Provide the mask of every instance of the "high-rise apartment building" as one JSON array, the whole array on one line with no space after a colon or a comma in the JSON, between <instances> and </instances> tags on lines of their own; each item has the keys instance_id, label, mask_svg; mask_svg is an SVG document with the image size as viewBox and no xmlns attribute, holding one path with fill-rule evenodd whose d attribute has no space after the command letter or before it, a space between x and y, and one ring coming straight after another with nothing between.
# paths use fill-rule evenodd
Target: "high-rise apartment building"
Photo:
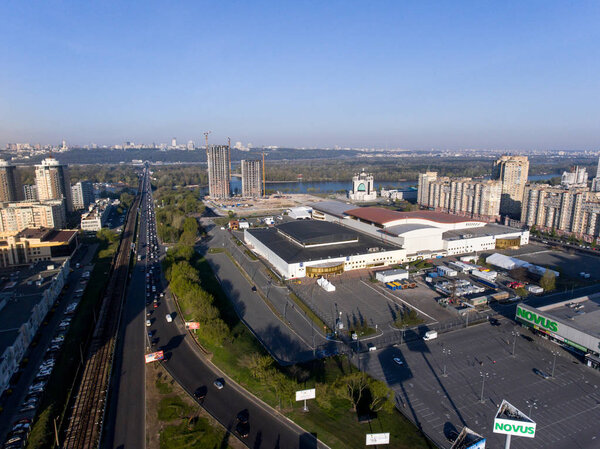
<instances>
[{"instance_id":1,"label":"high-rise apartment building","mask_svg":"<svg viewBox=\"0 0 600 449\"><path fill-rule=\"evenodd\" d=\"M207 150L208 168L209 194L210 197L216 199L224 199L230 197L230 178L229 155L229 147L225 145L210 145Z\"/></svg>"},{"instance_id":2,"label":"high-rise apartment building","mask_svg":"<svg viewBox=\"0 0 600 449\"><path fill-rule=\"evenodd\" d=\"M24 200L29 201L38 201L38 198L37 187L34 183L34 185L24 185L23 188Z\"/></svg>"},{"instance_id":3,"label":"high-rise apartment building","mask_svg":"<svg viewBox=\"0 0 600 449\"><path fill-rule=\"evenodd\" d=\"M261 164L259 160L241 160L242 190L242 197L256 198L261 196Z\"/></svg>"},{"instance_id":4,"label":"high-rise apartment building","mask_svg":"<svg viewBox=\"0 0 600 449\"><path fill-rule=\"evenodd\" d=\"M461 178L437 177L437 172L430 172L419 175L419 182L417 198L420 205L438 211L472 218L490 222L498 221L500 217L500 204L502 188L501 182L489 180L474 180L470 178Z\"/></svg>"},{"instance_id":5,"label":"high-rise apartment building","mask_svg":"<svg viewBox=\"0 0 600 449\"><path fill-rule=\"evenodd\" d=\"M585 188L561 188L548 185L533 184L526 187L523 202L521 222L531 227L535 226L540 230L549 232L554 231L560 234L573 234L579 237L597 238L600 234L600 194Z\"/></svg>"},{"instance_id":6,"label":"high-rise apartment building","mask_svg":"<svg viewBox=\"0 0 600 449\"><path fill-rule=\"evenodd\" d=\"M592 183L591 190L595 192L600 192L600 156L599 158L597 168L596 176L593 178Z\"/></svg>"},{"instance_id":7,"label":"high-rise apartment building","mask_svg":"<svg viewBox=\"0 0 600 449\"><path fill-rule=\"evenodd\" d=\"M587 187L588 180L588 176L586 168L577 166L568 171L563 172L561 179L561 185L566 188L579 187Z\"/></svg>"},{"instance_id":8,"label":"high-rise apartment building","mask_svg":"<svg viewBox=\"0 0 600 449\"><path fill-rule=\"evenodd\" d=\"M60 199L64 197L67 211L73 211L73 206L71 194L70 176L66 165L61 165L54 157L50 157L43 160L41 164L35 166L36 185L38 193L38 197L40 201Z\"/></svg>"},{"instance_id":9,"label":"high-rise apartment building","mask_svg":"<svg viewBox=\"0 0 600 449\"><path fill-rule=\"evenodd\" d=\"M528 178L529 162L527 156L518 156L504 155L494 162L492 172L492 179L502 181L502 195L500 207L500 213L503 215L508 215L513 217L517 217L521 215L521 207L524 191Z\"/></svg>"},{"instance_id":10,"label":"high-rise apartment building","mask_svg":"<svg viewBox=\"0 0 600 449\"><path fill-rule=\"evenodd\" d=\"M66 226L64 199L58 200L51 200L36 202L25 201L9 203L0 203L0 232L18 232L26 228L32 227L63 228Z\"/></svg>"},{"instance_id":11,"label":"high-rise apartment building","mask_svg":"<svg viewBox=\"0 0 600 449\"><path fill-rule=\"evenodd\" d=\"M187 142L187 146L186 146L188 151L193 151L195 149L195 145L193 141L191 140Z\"/></svg>"},{"instance_id":12,"label":"high-rise apartment building","mask_svg":"<svg viewBox=\"0 0 600 449\"><path fill-rule=\"evenodd\" d=\"M94 202L94 198L93 183L90 181L82 181L77 183L71 187L72 194L73 208L76 210L86 209L88 206Z\"/></svg>"},{"instance_id":13,"label":"high-rise apartment building","mask_svg":"<svg viewBox=\"0 0 600 449\"><path fill-rule=\"evenodd\" d=\"M19 176L16 167L4 160L0 160L0 201L4 202L9 201L17 201L23 198L22 190Z\"/></svg>"}]
</instances>

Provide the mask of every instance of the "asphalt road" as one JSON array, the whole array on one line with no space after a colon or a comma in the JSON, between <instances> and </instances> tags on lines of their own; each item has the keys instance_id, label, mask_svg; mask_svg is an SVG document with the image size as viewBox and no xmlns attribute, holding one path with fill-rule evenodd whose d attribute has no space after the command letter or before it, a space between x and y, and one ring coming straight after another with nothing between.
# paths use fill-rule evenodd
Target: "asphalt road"
<instances>
[{"instance_id":1,"label":"asphalt road","mask_svg":"<svg viewBox=\"0 0 600 449\"><path fill-rule=\"evenodd\" d=\"M145 331L153 332L152 339L156 339L154 350L162 349L165 353L165 367L173 377L189 394L201 387L206 387L207 393L201 404L204 409L214 417L228 430L235 434L238 412L247 409L249 414L249 436L242 440L248 447L259 449L309 449L327 447L318 441L317 437L305 431L250 394L231 380L207 360L186 330L173 302L169 295L159 302L158 308L149 310L153 310L150 327L143 326L141 331L135 324L141 315L135 313L137 300L129 301L138 294L145 295L145 278L136 270L131 280L125 318L130 313L135 316L132 321L123 321L128 323L124 340L125 352L122 357L120 382L116 413L116 422L111 446L116 448L143 447L137 438L129 438L132 409L136 410L134 417L138 416L137 411L144 408L143 396L131 393L126 379L132 369L134 378L138 377L135 367L129 366L137 356L127 348L129 328L133 329L132 334L140 333L147 344L151 343ZM217 378L222 378L225 386L219 391L213 384ZM139 376L139 384L144 385L143 364ZM168 313L174 315L174 322L168 323L165 318ZM127 416L126 420L119 418Z\"/></svg>"},{"instance_id":2,"label":"asphalt road","mask_svg":"<svg viewBox=\"0 0 600 449\"><path fill-rule=\"evenodd\" d=\"M137 251L144 256L143 260L135 264L132 274L122 314L117 345L115 352L111 388L111 393L104 431L104 448L144 448L146 444L145 431L145 368L144 357L146 340L145 335L145 297L144 293L145 273L145 251ZM146 209L148 197L145 192L142 197L138 237L138 249L144 248L146 244L147 216Z\"/></svg>"}]
</instances>

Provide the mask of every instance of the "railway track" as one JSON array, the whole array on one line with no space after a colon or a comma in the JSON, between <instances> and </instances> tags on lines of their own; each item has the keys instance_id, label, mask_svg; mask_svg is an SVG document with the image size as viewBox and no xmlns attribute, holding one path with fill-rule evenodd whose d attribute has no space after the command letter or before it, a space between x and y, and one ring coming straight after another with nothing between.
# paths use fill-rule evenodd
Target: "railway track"
<instances>
[{"instance_id":1,"label":"railway track","mask_svg":"<svg viewBox=\"0 0 600 449\"><path fill-rule=\"evenodd\" d=\"M136 217L140 202L140 195L137 195L129 210L123 235L115 258L113 262L113 268L107 284L95 328L89 347L82 375L72 403L71 412L62 446L65 449L86 449L95 448L99 446L111 372L112 362L120 314L128 277L132 243L134 238Z\"/></svg>"}]
</instances>

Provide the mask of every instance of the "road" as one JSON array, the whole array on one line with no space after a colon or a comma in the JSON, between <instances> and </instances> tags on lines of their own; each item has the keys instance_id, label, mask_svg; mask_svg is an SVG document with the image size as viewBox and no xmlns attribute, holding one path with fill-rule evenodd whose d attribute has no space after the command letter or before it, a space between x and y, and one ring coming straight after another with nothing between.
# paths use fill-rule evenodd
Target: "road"
<instances>
[{"instance_id":1,"label":"road","mask_svg":"<svg viewBox=\"0 0 600 449\"><path fill-rule=\"evenodd\" d=\"M146 444L145 431L145 366L143 356L145 352L145 298L144 294L145 258L141 261L137 261L132 271L131 278L122 314L114 360L111 393L104 432L104 448L144 448ZM148 196L145 191L141 197L138 236L138 254L142 253L141 249L146 247L147 223L147 206Z\"/></svg>"},{"instance_id":2,"label":"road","mask_svg":"<svg viewBox=\"0 0 600 449\"><path fill-rule=\"evenodd\" d=\"M149 306L152 311L150 327L142 326L143 330L139 329L135 323L143 313L136 312L137 299L130 301L135 292L143 296L146 289L144 278L136 268L129 287L130 293L125 313L125 318L130 313L133 318L125 328L124 346L127 347L129 327L133 335L139 332L146 340L146 344L150 343L148 337L144 337L146 331L151 331L156 344L155 349L162 349L165 353L164 366L172 376L188 393L192 393L200 387L206 387L207 393L201 404L204 409L214 417L228 430L235 434L236 416L241 410L248 409L250 429L248 437L242 440L248 447L266 449L310 449L326 447L313 435L305 431L270 407L264 404L234 382L209 362L185 329L181 317L177 316L175 304L168 293L165 299L159 301L156 309ZM144 440L139 441L139 435L131 438L127 435L131 421L130 416L134 416L137 423L140 410L144 408L143 396L126 391L129 384L127 378L131 369L133 378L137 377L136 368L129 366L137 356L127 348L123 355L120 371L120 385L116 408L116 425L106 427L108 433L115 433L104 437L116 448L144 447ZM219 391L212 383L218 378L223 378L225 387ZM170 323L164 318L168 314L174 314L174 321ZM147 219L147 226L154 227L154 217ZM152 266L155 275L159 265L156 261ZM143 367L139 379L139 384L143 384ZM127 415L127 420L118 419ZM129 339L138 339L132 335Z\"/></svg>"}]
</instances>

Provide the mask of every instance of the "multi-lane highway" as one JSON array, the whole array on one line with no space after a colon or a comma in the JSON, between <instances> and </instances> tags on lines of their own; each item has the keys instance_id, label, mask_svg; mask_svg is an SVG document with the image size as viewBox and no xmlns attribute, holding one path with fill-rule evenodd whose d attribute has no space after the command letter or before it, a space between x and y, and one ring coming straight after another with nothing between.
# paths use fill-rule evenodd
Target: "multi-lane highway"
<instances>
[{"instance_id":1,"label":"multi-lane highway","mask_svg":"<svg viewBox=\"0 0 600 449\"><path fill-rule=\"evenodd\" d=\"M114 409L111 420L107 422L105 440L114 448L145 447L143 431L144 395L135 389L144 384L143 346L152 344L152 350L164 350L165 358L164 366L179 384L190 394L200 389L206 392L200 404L227 429L252 448L291 448L312 449L325 446L312 434L305 431L237 385L207 360L185 329L182 319L177 315L175 305L168 292L163 299L160 292L164 281L160 273L160 248L157 242L148 171L146 170L143 184L139 253L143 257L137 264L131 279L125 311L122 321L121 362L117 369L118 377L113 386L114 395L112 404ZM236 429L238 412L248 409L249 421L249 430L246 437L242 437ZM216 379L222 379L225 388L217 389L214 384ZM169 323L166 318L167 313L175 319ZM150 327L144 325L146 319L150 319ZM141 334L142 344L138 341ZM155 304L154 295L158 295ZM151 290L154 285L156 292Z\"/></svg>"}]
</instances>

